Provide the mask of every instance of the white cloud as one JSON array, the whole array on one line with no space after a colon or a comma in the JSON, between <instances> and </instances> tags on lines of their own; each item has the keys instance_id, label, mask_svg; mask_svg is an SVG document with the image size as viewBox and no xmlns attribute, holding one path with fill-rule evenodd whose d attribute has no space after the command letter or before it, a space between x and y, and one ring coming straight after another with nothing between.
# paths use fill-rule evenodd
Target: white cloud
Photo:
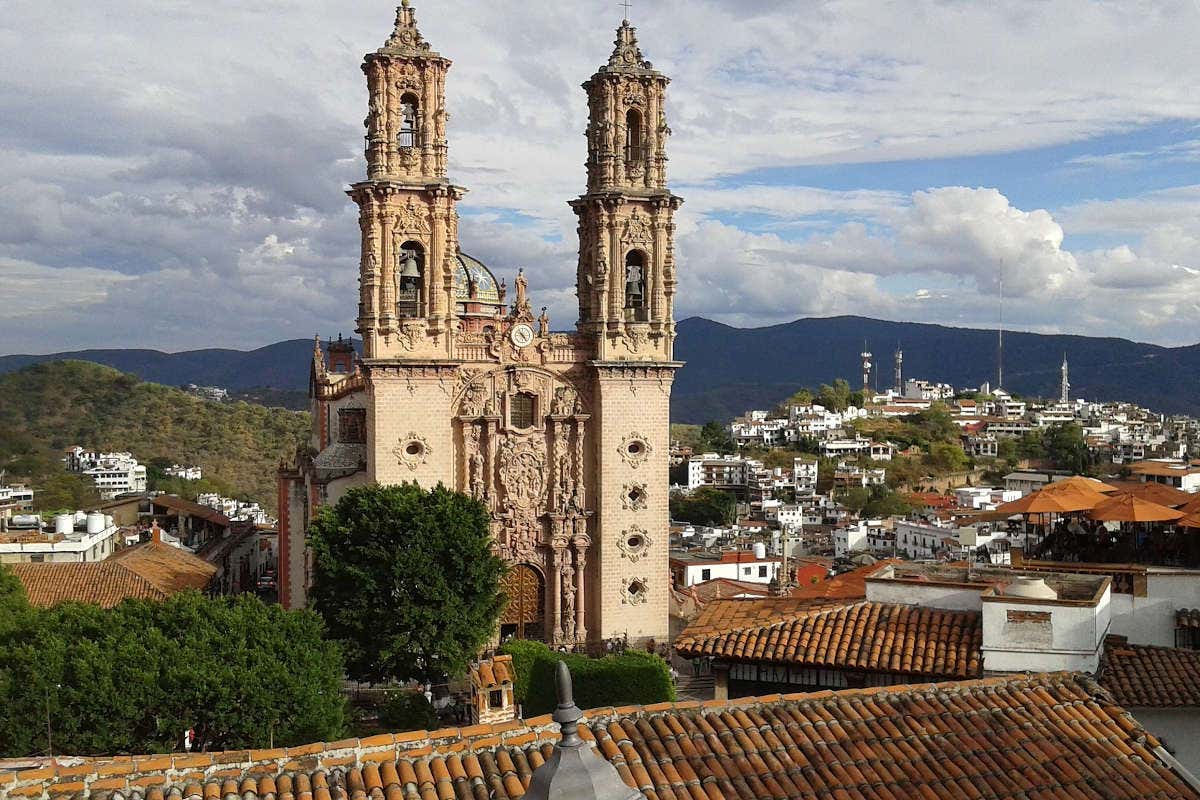
<instances>
[{"instance_id":1,"label":"white cloud","mask_svg":"<svg viewBox=\"0 0 1200 800\"><path fill-rule=\"evenodd\" d=\"M982 324L990 320L994 278L1001 275L1026 325L1185 340L1194 306L1167 296L1174 284L1192 290L1200 223L1200 188L1054 210L1018 210L999 190L943 187L912 195L867 187L844 191L780 185L764 176L721 180L748 170L1004 152L1069 141L1163 120L1200 119L1200 53L1192 46L1200 10L1184 0L1023 4L921 2L893 5L854 0L818 5L766 0L737 4L667 0L635 10L646 55L671 76L671 179L688 201L679 215L680 310L749 323L823 313L861 313ZM366 97L358 60L390 32L390 4L265 0L184 5L137 0L35 2L10 0L0 18L0 48L8 55L0 95L0 295L25 297L31 310L60 295L66 307L0 318L4 350L42 351L80 345L244 346L349 327L356 303L357 225L343 186L362 176L361 139ZM574 217L564 202L583 189L585 107L579 85L608 55L617 9L537 0L521 5L448 0L417 5L425 38L455 62L448 85L452 176L473 190L463 204L463 247L508 276L527 266L535 302L550 304L556 328L574 320ZM1079 233L1125 237L1079 253L1063 246ZM1106 313L1081 288L1119 307ZM1182 144L1161 158L1193 158Z\"/></svg>"}]
</instances>

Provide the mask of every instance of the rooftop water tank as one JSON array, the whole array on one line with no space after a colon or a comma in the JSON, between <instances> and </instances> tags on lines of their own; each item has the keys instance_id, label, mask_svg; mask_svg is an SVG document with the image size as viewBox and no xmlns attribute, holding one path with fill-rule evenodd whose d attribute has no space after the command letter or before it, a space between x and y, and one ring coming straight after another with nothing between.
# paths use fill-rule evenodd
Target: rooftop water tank
<instances>
[{"instance_id":1,"label":"rooftop water tank","mask_svg":"<svg viewBox=\"0 0 1200 800\"><path fill-rule=\"evenodd\" d=\"M1058 595L1042 578L1030 576L1019 576L1003 590L1004 595L1008 596L1035 599L1057 599Z\"/></svg>"},{"instance_id":2,"label":"rooftop water tank","mask_svg":"<svg viewBox=\"0 0 1200 800\"><path fill-rule=\"evenodd\" d=\"M74 523L74 516L71 514L60 514L55 517L55 533L61 535L68 535L73 531Z\"/></svg>"},{"instance_id":3,"label":"rooftop water tank","mask_svg":"<svg viewBox=\"0 0 1200 800\"><path fill-rule=\"evenodd\" d=\"M86 518L86 530L89 535L101 533L105 528L105 518L103 514L99 512L89 512Z\"/></svg>"},{"instance_id":4,"label":"rooftop water tank","mask_svg":"<svg viewBox=\"0 0 1200 800\"><path fill-rule=\"evenodd\" d=\"M766 556L766 545L762 542L755 542L753 545L753 552L756 560L765 560Z\"/></svg>"},{"instance_id":5,"label":"rooftop water tank","mask_svg":"<svg viewBox=\"0 0 1200 800\"><path fill-rule=\"evenodd\" d=\"M41 517L35 514L27 515L15 515L11 518L10 523L11 527L28 528L40 528L41 524Z\"/></svg>"}]
</instances>

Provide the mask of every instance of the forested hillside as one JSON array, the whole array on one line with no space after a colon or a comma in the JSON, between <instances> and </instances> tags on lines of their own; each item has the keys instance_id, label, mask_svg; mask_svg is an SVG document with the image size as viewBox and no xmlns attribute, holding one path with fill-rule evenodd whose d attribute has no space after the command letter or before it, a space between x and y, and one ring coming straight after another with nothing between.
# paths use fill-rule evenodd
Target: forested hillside
<instances>
[{"instance_id":1,"label":"forested hillside","mask_svg":"<svg viewBox=\"0 0 1200 800\"><path fill-rule=\"evenodd\" d=\"M203 400L176 389L144 381L113 369L81 361L40 363L0 377L0 465L10 481L26 479L47 490L46 501L56 492L64 503L85 498L80 488L62 475L61 450L74 444L93 449L128 451L145 464L160 458L202 466L206 477L273 510L276 503L275 472L280 456L294 452L296 445L308 436L309 414L245 403L217 403Z\"/></svg>"}]
</instances>

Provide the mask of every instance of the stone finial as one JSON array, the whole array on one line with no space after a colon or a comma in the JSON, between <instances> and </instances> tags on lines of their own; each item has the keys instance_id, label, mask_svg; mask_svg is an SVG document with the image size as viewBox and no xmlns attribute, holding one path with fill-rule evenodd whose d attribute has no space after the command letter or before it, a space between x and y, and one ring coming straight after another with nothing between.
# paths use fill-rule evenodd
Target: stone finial
<instances>
[{"instance_id":1,"label":"stone finial","mask_svg":"<svg viewBox=\"0 0 1200 800\"><path fill-rule=\"evenodd\" d=\"M411 6L409 0L402 0L402 4L397 8L394 29L391 35L379 52L384 53L410 54L425 53L430 52L430 45L424 41L417 27L415 11Z\"/></svg>"},{"instance_id":2,"label":"stone finial","mask_svg":"<svg viewBox=\"0 0 1200 800\"><path fill-rule=\"evenodd\" d=\"M534 771L525 800L646 800L641 792L626 785L614 767L601 756L593 745L585 741L579 734L579 724L584 716L574 701L572 681L566 662L561 661L556 664L556 687L558 703L552 717L560 726L561 738L545 763Z\"/></svg>"},{"instance_id":3,"label":"stone finial","mask_svg":"<svg viewBox=\"0 0 1200 800\"><path fill-rule=\"evenodd\" d=\"M617 30L617 37L614 43L614 50L608 62L609 68L631 68L652 69L650 62L644 60L636 36L636 30L626 18Z\"/></svg>"}]
</instances>

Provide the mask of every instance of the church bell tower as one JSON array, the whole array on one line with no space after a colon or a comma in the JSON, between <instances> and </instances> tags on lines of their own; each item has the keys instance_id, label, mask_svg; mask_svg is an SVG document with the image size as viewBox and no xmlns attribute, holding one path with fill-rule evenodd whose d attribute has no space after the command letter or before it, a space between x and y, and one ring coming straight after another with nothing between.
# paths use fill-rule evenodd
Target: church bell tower
<instances>
[{"instance_id":1,"label":"church bell tower","mask_svg":"<svg viewBox=\"0 0 1200 800\"><path fill-rule=\"evenodd\" d=\"M381 48L365 57L362 67L369 89L369 113L365 120L367 179L354 184L347 193L358 204L361 235L360 296L357 331L363 336L365 359L423 356L448 357L455 313L454 275L457 252L457 202L466 192L446 178L447 158L445 80L452 62L431 49L417 28L415 12L405 0L397 12L393 33Z\"/></svg>"},{"instance_id":2,"label":"church bell tower","mask_svg":"<svg viewBox=\"0 0 1200 800\"><path fill-rule=\"evenodd\" d=\"M587 193L570 203L578 217L580 245L577 279L580 332L594 336L600 360L671 360L674 335L672 308L676 285L673 245L673 213L683 202L666 187L666 143L670 132L663 107L669 79L642 57L634 29L626 19L618 29L613 55L584 85L589 107L587 174Z\"/></svg>"}]
</instances>

